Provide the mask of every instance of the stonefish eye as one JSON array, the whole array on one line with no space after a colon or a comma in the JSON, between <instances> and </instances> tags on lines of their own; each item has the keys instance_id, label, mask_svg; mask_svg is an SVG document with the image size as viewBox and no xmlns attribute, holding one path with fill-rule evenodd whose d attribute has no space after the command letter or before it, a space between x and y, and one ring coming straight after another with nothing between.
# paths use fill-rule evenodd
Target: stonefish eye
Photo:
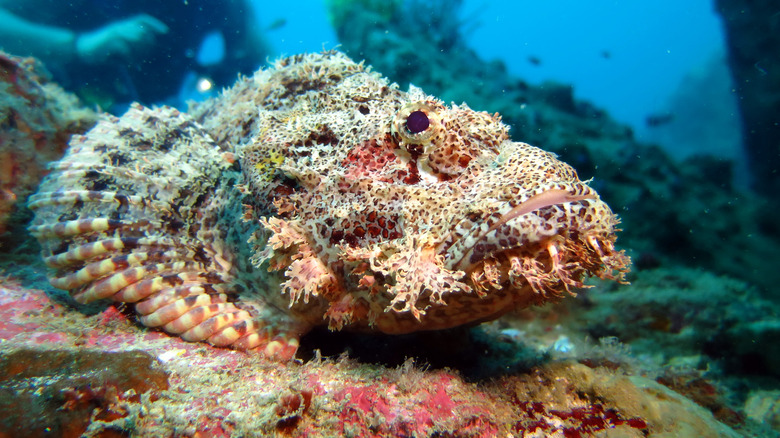
<instances>
[{"instance_id":1,"label":"stonefish eye","mask_svg":"<svg viewBox=\"0 0 780 438\"><path fill-rule=\"evenodd\" d=\"M411 113L407 118L406 123L406 127L409 132L413 134L418 134L426 130L430 125L430 121L427 115L422 110L418 110Z\"/></svg>"},{"instance_id":2,"label":"stonefish eye","mask_svg":"<svg viewBox=\"0 0 780 438\"><path fill-rule=\"evenodd\" d=\"M432 141L433 137L442 130L441 121L438 112L441 106L431 102L415 102L406 105L399 110L395 117L393 124L393 131L398 134L403 142L408 145L425 145Z\"/></svg>"}]
</instances>

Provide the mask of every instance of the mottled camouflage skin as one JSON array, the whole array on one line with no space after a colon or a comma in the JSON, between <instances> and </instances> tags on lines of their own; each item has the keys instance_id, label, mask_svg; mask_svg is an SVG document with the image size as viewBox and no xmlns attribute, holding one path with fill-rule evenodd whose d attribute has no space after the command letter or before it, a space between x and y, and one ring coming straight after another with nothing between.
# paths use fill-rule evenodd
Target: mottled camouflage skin
<instances>
[{"instance_id":1,"label":"mottled camouflage skin","mask_svg":"<svg viewBox=\"0 0 780 438\"><path fill-rule=\"evenodd\" d=\"M37 215L31 230L41 240L54 286L69 290L80 303L103 299L133 303L142 323L196 341L257 351L284 358L294 354L298 336L313 326L398 333L445 328L494 319L512 309L555 300L590 276L620 280L630 261L613 247L618 219L571 167L538 148L511 141L499 116L444 103L414 87L407 92L337 52L286 58L185 114L170 108L150 109L135 105L121 118L108 117L86 135L73 139L69 150L29 203Z\"/></svg>"}]
</instances>

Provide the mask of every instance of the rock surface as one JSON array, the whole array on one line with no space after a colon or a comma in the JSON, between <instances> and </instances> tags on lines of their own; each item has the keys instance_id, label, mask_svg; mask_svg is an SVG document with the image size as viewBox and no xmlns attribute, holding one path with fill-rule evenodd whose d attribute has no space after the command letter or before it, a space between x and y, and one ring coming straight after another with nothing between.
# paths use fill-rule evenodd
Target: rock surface
<instances>
[{"instance_id":1,"label":"rock surface","mask_svg":"<svg viewBox=\"0 0 780 438\"><path fill-rule=\"evenodd\" d=\"M258 356L184 341L141 329L114 307L93 307L90 316L64 306L41 290L24 288L13 278L3 277L0 283L0 366L0 390L31 396L15 399L14 405L0 404L6 429L16 437L43 436L43 426L63 432L61 436L115 436L269 436L397 436L401 435L484 436L644 436L657 437L690 436L733 437L741 435L715 419L707 409L645 376L591 362L586 366L572 359L545 360L528 369L473 383L455 369L424 369L410 360L395 368L360 362L345 357L321 359L317 356L305 363L272 363ZM28 414L41 408L34 395L42 390L50 396L35 426L24 426ZM55 358L67 358L79 365L64 370ZM56 384L48 384L41 376L56 376ZM89 375L99 380L90 384Z\"/></svg>"},{"instance_id":2,"label":"rock surface","mask_svg":"<svg viewBox=\"0 0 780 438\"><path fill-rule=\"evenodd\" d=\"M751 169L752 184L755 189L776 201L780 192L780 126L777 119L780 109L780 18L776 3L772 0L716 0L716 8L723 20L729 55L729 63L738 96L743 123L744 139Z\"/></svg>"},{"instance_id":3,"label":"rock surface","mask_svg":"<svg viewBox=\"0 0 780 438\"><path fill-rule=\"evenodd\" d=\"M85 132L97 121L97 113L81 106L77 98L49 80L48 74L39 62L31 58L19 58L0 51L0 235L4 234L10 226L22 227L29 218L29 212L20 211L26 200L46 173L46 165L63 154L71 135ZM12 239L16 236L3 236L7 239Z\"/></svg>"}]
</instances>

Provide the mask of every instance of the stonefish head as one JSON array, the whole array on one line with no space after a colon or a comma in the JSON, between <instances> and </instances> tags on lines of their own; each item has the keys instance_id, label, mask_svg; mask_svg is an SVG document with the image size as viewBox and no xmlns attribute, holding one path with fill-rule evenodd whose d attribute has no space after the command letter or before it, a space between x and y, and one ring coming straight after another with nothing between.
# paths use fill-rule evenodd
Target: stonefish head
<instances>
[{"instance_id":1,"label":"stonefish head","mask_svg":"<svg viewBox=\"0 0 780 438\"><path fill-rule=\"evenodd\" d=\"M556 298L572 287L581 287L585 275L619 279L628 259L614 250L616 217L593 189L577 179L576 171L551 154L526 144L511 141L500 116L472 110L465 105L448 105L412 86L407 93L338 53L300 57L278 61L275 70L266 71L232 89L221 99L219 125L211 129L214 136L236 145L252 201L257 204L260 219L271 238L258 247L255 264L285 273L281 291L289 296L293 309L307 309L317 302L331 327L359 326L394 333L443 328L492 319L512 309ZM247 131L234 137L219 128L240 123ZM320 322L323 315L316 313L311 323Z\"/></svg>"}]
</instances>

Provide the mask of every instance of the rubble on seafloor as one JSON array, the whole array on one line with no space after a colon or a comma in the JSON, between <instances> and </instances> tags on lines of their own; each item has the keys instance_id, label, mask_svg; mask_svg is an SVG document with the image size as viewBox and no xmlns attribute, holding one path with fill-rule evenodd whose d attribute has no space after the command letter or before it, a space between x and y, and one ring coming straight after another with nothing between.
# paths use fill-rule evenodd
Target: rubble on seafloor
<instances>
[{"instance_id":1,"label":"rubble on seafloor","mask_svg":"<svg viewBox=\"0 0 780 438\"><path fill-rule=\"evenodd\" d=\"M25 226L24 222L29 219L29 212L26 216L22 207L27 196L33 192L40 181L47 172L46 165L51 161L59 158L64 152L71 135L86 132L97 120L97 113L82 106L76 97L51 81L44 67L35 58L20 58L0 51L0 235L6 232L9 226Z\"/></svg>"},{"instance_id":2,"label":"rubble on seafloor","mask_svg":"<svg viewBox=\"0 0 780 438\"><path fill-rule=\"evenodd\" d=\"M6 396L0 404L0 430L17 431L12 436L44 436L54 430L61 436L312 436L644 436L741 436L737 432L714 418L711 412L656 376L615 363L597 359L593 353L559 358L538 351L524 352L537 357L527 368L470 380L455 363L448 367L429 368L411 358L396 366L362 362L344 355L324 358L317 352L307 361L272 362L250 354L191 343L139 328L122 310L109 306L81 313L58 302L60 297L25 287L13 278L3 277L0 298L0 391ZM490 356L497 347L482 343L469 354ZM496 343L508 341L488 326L484 333ZM514 350L530 349L522 343L510 342Z\"/></svg>"}]
</instances>

